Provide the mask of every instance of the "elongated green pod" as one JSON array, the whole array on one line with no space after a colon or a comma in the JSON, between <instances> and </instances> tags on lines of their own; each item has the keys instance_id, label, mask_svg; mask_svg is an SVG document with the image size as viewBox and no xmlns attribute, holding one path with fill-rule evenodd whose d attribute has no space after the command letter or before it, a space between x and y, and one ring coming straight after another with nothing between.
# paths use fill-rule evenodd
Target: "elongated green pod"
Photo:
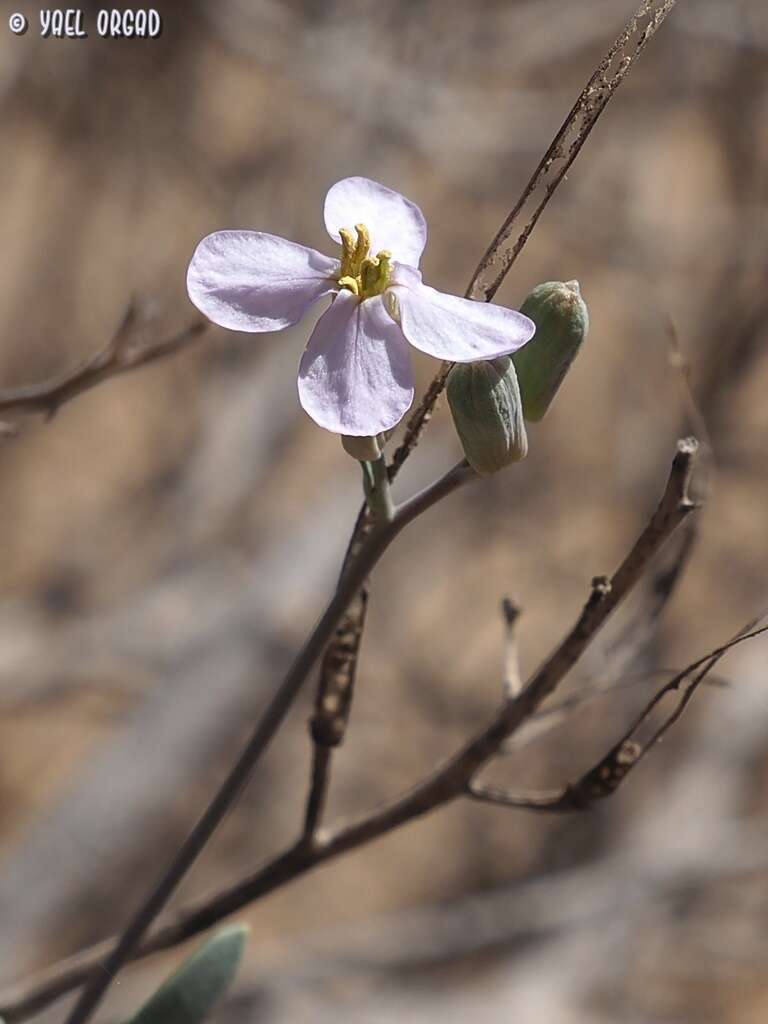
<instances>
[{"instance_id":1,"label":"elongated green pod","mask_svg":"<svg viewBox=\"0 0 768 1024\"><path fill-rule=\"evenodd\" d=\"M454 423L467 460L479 475L489 475L526 456L528 447L519 389L514 365L508 355L489 361L455 365L449 374L446 391Z\"/></svg>"},{"instance_id":2,"label":"elongated green pod","mask_svg":"<svg viewBox=\"0 0 768 1024\"><path fill-rule=\"evenodd\" d=\"M588 332L589 322L588 309L581 295L578 281L567 282L546 282L534 287L519 310L536 323L536 332L533 338L512 356L517 373L525 419L538 422L545 415Z\"/></svg>"},{"instance_id":3,"label":"elongated green pod","mask_svg":"<svg viewBox=\"0 0 768 1024\"><path fill-rule=\"evenodd\" d=\"M248 933L247 926L232 926L221 930L205 943L171 975L130 1020L126 1024L200 1024L231 983L241 958Z\"/></svg>"}]
</instances>

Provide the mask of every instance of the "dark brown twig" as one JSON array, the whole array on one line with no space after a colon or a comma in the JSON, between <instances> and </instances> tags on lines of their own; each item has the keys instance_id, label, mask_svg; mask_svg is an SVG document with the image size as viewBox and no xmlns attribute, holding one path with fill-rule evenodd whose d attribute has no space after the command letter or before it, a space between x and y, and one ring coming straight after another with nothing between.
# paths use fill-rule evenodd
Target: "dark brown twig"
<instances>
[{"instance_id":1,"label":"dark brown twig","mask_svg":"<svg viewBox=\"0 0 768 1024\"><path fill-rule=\"evenodd\" d=\"M611 98L647 44L676 4L676 0L643 0L590 78L538 166L517 203L501 227L479 264L468 290L468 296L490 301L526 243L543 211L580 151ZM514 243L509 245L518 218L536 191L540 196L528 220Z\"/></svg>"},{"instance_id":2,"label":"dark brown twig","mask_svg":"<svg viewBox=\"0 0 768 1024\"><path fill-rule=\"evenodd\" d=\"M341 579L336 591L317 625L311 633L261 717L245 747L211 801L148 896L135 913L99 971L90 980L68 1018L68 1024L81 1024L88 1019L119 970L129 960L146 932L195 861L237 798L256 764L267 748L288 712L296 696L333 633L341 617L363 582L397 535L420 514L467 481L476 478L473 470L463 461L437 481L403 504L394 519L371 532L355 560Z\"/></svg>"},{"instance_id":3,"label":"dark brown twig","mask_svg":"<svg viewBox=\"0 0 768 1024\"><path fill-rule=\"evenodd\" d=\"M312 749L312 762L309 793L307 799L305 812L303 838L306 842L311 843L321 821L327 798L330 781L330 770L334 747L315 740Z\"/></svg>"},{"instance_id":4,"label":"dark brown twig","mask_svg":"<svg viewBox=\"0 0 768 1024\"><path fill-rule=\"evenodd\" d=\"M768 626L754 628L757 620L750 623L733 638L678 673L654 695L625 733L603 758L576 782L569 784L562 790L547 793L517 794L500 787L469 782L466 793L475 800L514 808L540 812L559 813L585 810L597 801L611 796L631 771L681 717L694 694L721 658L732 648L745 640L752 639L768 631ZM694 676L685 686L674 709L643 743L634 737L665 696L679 689L690 676Z\"/></svg>"},{"instance_id":5,"label":"dark brown twig","mask_svg":"<svg viewBox=\"0 0 768 1024\"><path fill-rule=\"evenodd\" d=\"M309 840L319 826L327 794L334 748L343 741L350 712L360 647L364 628L368 599L368 584L365 580L345 611L322 657L314 710L310 723L310 733L313 745L310 783L305 812L305 838ZM364 541L373 527L373 520L366 503L361 508L342 564L341 577L346 573L359 554Z\"/></svg>"},{"instance_id":6,"label":"dark brown twig","mask_svg":"<svg viewBox=\"0 0 768 1024\"><path fill-rule=\"evenodd\" d=\"M561 183L608 103L649 41L675 6L677 0L643 0L590 78L512 210L500 228L477 267L465 293L467 297L487 301L492 299L531 235L541 214ZM392 470L397 471L417 444L443 390L453 364L443 363L408 422L404 439L394 456ZM540 196L529 219L513 244L509 243L520 215L536 194Z\"/></svg>"}]
</instances>

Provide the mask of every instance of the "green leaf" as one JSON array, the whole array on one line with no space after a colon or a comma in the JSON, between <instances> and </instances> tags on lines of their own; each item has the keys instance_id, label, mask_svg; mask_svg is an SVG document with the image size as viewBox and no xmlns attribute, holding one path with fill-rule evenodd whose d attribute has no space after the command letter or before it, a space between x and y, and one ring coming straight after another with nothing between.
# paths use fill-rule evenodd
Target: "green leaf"
<instances>
[{"instance_id":1,"label":"green leaf","mask_svg":"<svg viewBox=\"0 0 768 1024\"><path fill-rule=\"evenodd\" d=\"M170 976L154 994L126 1024L198 1024L204 1020L214 1004L229 986L239 965L248 933L247 926L235 925L221 930L205 943Z\"/></svg>"}]
</instances>

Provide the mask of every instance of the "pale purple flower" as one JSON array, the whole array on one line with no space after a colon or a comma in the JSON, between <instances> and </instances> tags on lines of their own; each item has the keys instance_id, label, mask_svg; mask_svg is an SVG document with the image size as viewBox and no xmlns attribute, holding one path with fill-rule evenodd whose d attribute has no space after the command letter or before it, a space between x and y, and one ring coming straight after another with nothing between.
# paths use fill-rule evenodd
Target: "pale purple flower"
<instances>
[{"instance_id":1,"label":"pale purple flower","mask_svg":"<svg viewBox=\"0 0 768 1024\"><path fill-rule=\"evenodd\" d=\"M334 184L327 194L324 211L325 225L331 237L342 245L341 257L334 258L274 235L246 230L225 230L208 235L198 244L188 269L187 286L191 300L214 324L244 332L276 331L297 323L317 300L331 294L334 300L318 321L300 363L298 387L302 407L321 426L338 434L370 437L395 426L411 406L415 392L408 345L442 360L468 363L513 353L534 335L534 323L518 311L444 294L423 284L418 265L427 240L426 222L419 208L401 195L367 178L351 177Z\"/></svg>"}]
</instances>

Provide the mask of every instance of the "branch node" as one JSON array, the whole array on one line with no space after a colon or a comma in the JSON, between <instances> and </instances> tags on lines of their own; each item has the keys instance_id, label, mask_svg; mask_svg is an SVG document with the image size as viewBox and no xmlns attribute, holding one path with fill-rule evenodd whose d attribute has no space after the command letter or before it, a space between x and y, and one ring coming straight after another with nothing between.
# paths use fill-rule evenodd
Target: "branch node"
<instances>
[{"instance_id":1,"label":"branch node","mask_svg":"<svg viewBox=\"0 0 768 1024\"><path fill-rule=\"evenodd\" d=\"M612 589L612 583L610 578L605 575L596 575L591 581L591 593L587 603L589 608L605 600L611 593Z\"/></svg>"},{"instance_id":2,"label":"branch node","mask_svg":"<svg viewBox=\"0 0 768 1024\"><path fill-rule=\"evenodd\" d=\"M522 612L522 608L511 600L507 595L502 599L501 606L502 613L507 627L512 627L520 616Z\"/></svg>"}]
</instances>

